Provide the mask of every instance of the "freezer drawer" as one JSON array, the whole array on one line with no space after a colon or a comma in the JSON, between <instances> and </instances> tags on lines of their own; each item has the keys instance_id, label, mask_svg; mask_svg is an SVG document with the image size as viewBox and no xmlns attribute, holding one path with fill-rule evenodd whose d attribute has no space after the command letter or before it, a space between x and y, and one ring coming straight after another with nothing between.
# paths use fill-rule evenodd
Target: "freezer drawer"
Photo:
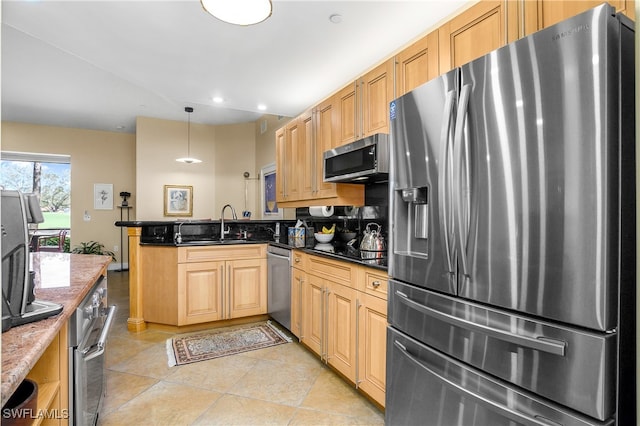
<instances>
[{"instance_id":1,"label":"freezer drawer","mask_svg":"<svg viewBox=\"0 0 640 426\"><path fill-rule=\"evenodd\" d=\"M602 421L615 414L616 370L616 334L597 333L546 322L468 302L462 299L443 295L390 279L389 301L389 323L394 327L438 350L509 382Z\"/></svg>"},{"instance_id":2,"label":"freezer drawer","mask_svg":"<svg viewBox=\"0 0 640 426\"><path fill-rule=\"evenodd\" d=\"M392 368L387 370L387 381L385 425L404 425L427 424L434 426L463 425L467 426L536 425L544 426L561 425L613 425L613 419L601 422L572 411L494 378L442 354L389 327L388 332L387 359Z\"/></svg>"}]
</instances>

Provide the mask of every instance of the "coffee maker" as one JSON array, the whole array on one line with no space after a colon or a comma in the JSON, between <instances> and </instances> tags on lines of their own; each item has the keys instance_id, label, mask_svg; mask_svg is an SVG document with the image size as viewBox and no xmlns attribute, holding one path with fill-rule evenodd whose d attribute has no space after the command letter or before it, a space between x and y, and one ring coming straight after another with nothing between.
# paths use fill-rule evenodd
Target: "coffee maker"
<instances>
[{"instance_id":1,"label":"coffee maker","mask_svg":"<svg viewBox=\"0 0 640 426\"><path fill-rule=\"evenodd\" d=\"M59 304L35 299L34 288L34 272L30 271L29 264L29 244L28 223L40 223L44 221L36 194L23 194L19 191L9 190L1 190L1 198L0 202L1 210L2 282L2 332L7 331L11 327L43 319L61 312L64 307Z\"/></svg>"}]
</instances>

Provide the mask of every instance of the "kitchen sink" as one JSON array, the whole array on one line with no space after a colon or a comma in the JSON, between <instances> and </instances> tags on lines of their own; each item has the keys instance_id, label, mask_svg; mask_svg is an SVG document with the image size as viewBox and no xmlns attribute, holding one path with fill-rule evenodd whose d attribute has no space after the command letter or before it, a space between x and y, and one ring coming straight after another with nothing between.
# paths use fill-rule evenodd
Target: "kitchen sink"
<instances>
[{"instance_id":1,"label":"kitchen sink","mask_svg":"<svg viewBox=\"0 0 640 426\"><path fill-rule=\"evenodd\" d=\"M200 239L196 240L188 241L184 241L181 243L175 245L178 246L192 246L215 245L227 245L238 244L255 243L259 243L259 241L255 241L246 239L226 239L222 240L218 239Z\"/></svg>"}]
</instances>

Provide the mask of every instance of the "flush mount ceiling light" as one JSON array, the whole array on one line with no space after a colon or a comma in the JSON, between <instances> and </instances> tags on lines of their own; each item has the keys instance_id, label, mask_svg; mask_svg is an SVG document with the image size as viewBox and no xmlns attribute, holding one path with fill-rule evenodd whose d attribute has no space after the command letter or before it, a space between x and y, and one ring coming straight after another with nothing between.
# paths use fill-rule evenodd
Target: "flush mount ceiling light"
<instances>
[{"instance_id":1,"label":"flush mount ceiling light","mask_svg":"<svg viewBox=\"0 0 640 426\"><path fill-rule=\"evenodd\" d=\"M187 157L180 158L176 159L177 162L181 162L189 164L197 163L201 163L202 161L198 159L190 157L190 118L192 111L193 113L193 108L191 107L185 107L185 112L189 113L188 114L188 150Z\"/></svg>"},{"instance_id":2,"label":"flush mount ceiling light","mask_svg":"<svg viewBox=\"0 0 640 426\"><path fill-rule=\"evenodd\" d=\"M267 19L272 14L272 5L271 0L201 0L201 4L206 11L218 19L231 24L247 26L259 23Z\"/></svg>"}]
</instances>

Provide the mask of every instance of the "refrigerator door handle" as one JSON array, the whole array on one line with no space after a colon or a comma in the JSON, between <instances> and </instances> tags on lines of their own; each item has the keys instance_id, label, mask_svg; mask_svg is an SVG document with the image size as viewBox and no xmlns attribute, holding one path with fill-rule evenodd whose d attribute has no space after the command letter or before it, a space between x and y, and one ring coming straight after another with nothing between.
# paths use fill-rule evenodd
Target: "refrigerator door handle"
<instances>
[{"instance_id":1,"label":"refrigerator door handle","mask_svg":"<svg viewBox=\"0 0 640 426\"><path fill-rule=\"evenodd\" d=\"M448 272L453 274L455 271L452 260L451 242L449 240L449 229L453 224L450 218L449 203L450 197L447 190L450 186L449 171L449 165L451 156L450 151L451 147L450 140L450 135L453 116L453 111L455 91L449 91L446 95L445 105L443 114L444 118L441 131L441 138L442 154L440 160L441 167L439 169L440 175L438 178L438 189L439 211L440 221L444 236L444 241Z\"/></svg>"},{"instance_id":2,"label":"refrigerator door handle","mask_svg":"<svg viewBox=\"0 0 640 426\"><path fill-rule=\"evenodd\" d=\"M435 319L445 322L453 326L476 332L523 347L564 357L566 349L566 342L556 339L550 338L543 336L532 337L519 335L515 334L478 323L469 321L440 311L426 306L412 300L405 294L397 290L395 294L399 299L399 301L412 308Z\"/></svg>"},{"instance_id":3,"label":"refrigerator door handle","mask_svg":"<svg viewBox=\"0 0 640 426\"><path fill-rule=\"evenodd\" d=\"M526 414L505 406L468 390L463 386L435 372L409 352L406 347L396 340L394 340L394 346L399 349L402 354L413 363L454 391L471 399L495 412L499 412L504 416L520 423L530 425L545 426L558 425L558 423L549 420L541 416L530 416Z\"/></svg>"},{"instance_id":4,"label":"refrigerator door handle","mask_svg":"<svg viewBox=\"0 0 640 426\"><path fill-rule=\"evenodd\" d=\"M459 248L459 257L461 261L462 272L465 276L469 276L468 261L466 257L466 251L469 229L468 213L464 213L462 208L470 206L468 201L465 207L463 198L465 194L469 195L469 164L468 157L469 153L468 142L464 136L464 130L471 89L471 85L466 83L461 89L454 133L454 166L458 169L454 171L455 205L455 209L457 220L457 232ZM466 154L466 160L463 168L463 141ZM465 173L465 187L462 186L463 181L462 176L463 170Z\"/></svg>"}]
</instances>

